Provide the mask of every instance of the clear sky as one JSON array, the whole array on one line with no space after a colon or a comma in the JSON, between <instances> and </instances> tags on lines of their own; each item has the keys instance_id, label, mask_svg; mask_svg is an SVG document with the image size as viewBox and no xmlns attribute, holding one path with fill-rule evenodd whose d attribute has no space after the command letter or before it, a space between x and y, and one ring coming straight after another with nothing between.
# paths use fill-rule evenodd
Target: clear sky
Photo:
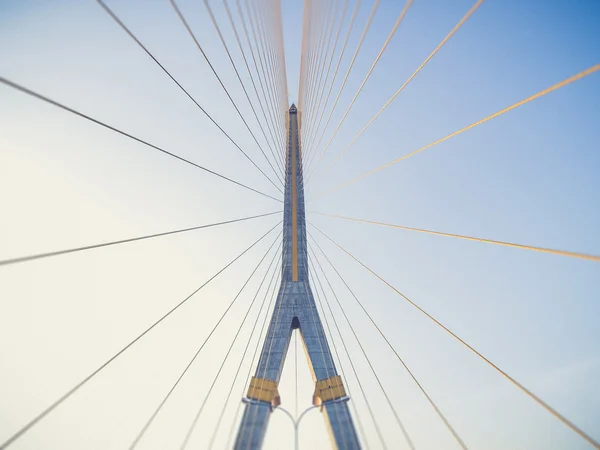
<instances>
[{"instance_id":1,"label":"clear sky","mask_svg":"<svg viewBox=\"0 0 600 450\"><path fill-rule=\"evenodd\" d=\"M307 209L420 228L600 255L600 76L598 72L331 194L331 189L565 79L600 62L600 1L487 0L330 171L323 171L473 5L474 0L415 0L307 187ZM600 441L600 263L351 222L309 213L307 218L414 301L595 439ZM25 263L0 267L0 442L4 440L193 291L282 218L276 215L246 222ZM243 189L0 84L0 259L126 238L281 210L282 204ZM0 75L271 195L281 196L156 65L93 0L0 0ZM315 238L470 449L586 449L590 446L366 271L309 227ZM126 449L275 239L277 229L11 447L15 449ZM270 169L167 0L110 0L109 5L180 82L265 171ZM459 448L436 414L323 258L319 259L417 449ZM139 449L177 449L203 400L274 253L270 253L140 443ZM382 0L325 136L328 140L402 10L405 1ZM388 448L408 448L393 415L331 293L324 288ZM257 125L201 1L179 2L205 51L253 129ZM256 302L201 416L189 448L207 447L258 311ZM282 0L289 103L297 102L302 24L302 0ZM280 386L284 408L302 411L311 404L313 385L300 347L298 351L299 406L296 402L293 341ZM336 331L332 337L370 449L383 448ZM301 448L327 448L328 440L320 413L311 410L301 424ZM266 440L266 449L293 449L292 425L282 413L274 412ZM250 365L246 356L214 446L224 449ZM366 0L361 5L333 90L336 94L373 4ZM210 1L238 67L244 67L220 1ZM355 2L350 1L342 35ZM267 294L262 286L257 303Z\"/></svg>"}]
</instances>

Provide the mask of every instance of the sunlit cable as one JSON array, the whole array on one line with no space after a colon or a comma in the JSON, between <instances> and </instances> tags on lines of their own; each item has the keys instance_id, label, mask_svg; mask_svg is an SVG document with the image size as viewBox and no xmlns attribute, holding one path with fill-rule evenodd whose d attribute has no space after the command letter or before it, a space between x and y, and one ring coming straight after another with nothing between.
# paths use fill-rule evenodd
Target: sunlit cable
<instances>
[{"instance_id":1,"label":"sunlit cable","mask_svg":"<svg viewBox=\"0 0 600 450\"><path fill-rule=\"evenodd\" d=\"M356 182L391 166L436 145L473 128L514 109L561 88L567 85L583 78L599 70L600 70L600 63L589 68L554 85L541 91L497 112L467 126L431 143L375 169L363 174L324 193L323 195L333 192Z\"/></svg>"},{"instance_id":2,"label":"sunlit cable","mask_svg":"<svg viewBox=\"0 0 600 450\"><path fill-rule=\"evenodd\" d=\"M320 127L325 112L330 99L334 84L337 77L346 48L358 13L361 2L361 0L357 0L355 4L342 47L337 61L329 88L324 102L324 106L317 121ZM319 130L317 129L307 146L308 147L307 156L312 148L313 150L316 139L319 134Z\"/></svg>"},{"instance_id":3,"label":"sunlit cable","mask_svg":"<svg viewBox=\"0 0 600 450\"><path fill-rule=\"evenodd\" d=\"M245 358L255 332L257 326L260 320L261 314L269 296L268 294L271 290L274 280L276 284L279 279L281 270L278 270L277 264L274 269L268 285L265 291L265 294L259 310L256 316L252 330L246 342L246 345L235 373L234 379L232 381L228 390L228 393L222 407L211 437L208 448L213 448L216 437L221 426L226 409L234 390L235 384L238 378ZM268 317L270 306L270 301L267 307L266 314ZM272 301L273 296L271 296Z\"/></svg>"},{"instance_id":4,"label":"sunlit cable","mask_svg":"<svg viewBox=\"0 0 600 450\"><path fill-rule=\"evenodd\" d=\"M483 0L478 0L471 8L438 45L413 73L396 92L383 106L369 122L365 126L337 156L327 167L324 172L328 171L345 153L356 141L371 125L377 118L405 88L412 80L425 66L445 44L462 26L468 19L479 7L482 4Z\"/></svg>"},{"instance_id":5,"label":"sunlit cable","mask_svg":"<svg viewBox=\"0 0 600 450\"><path fill-rule=\"evenodd\" d=\"M266 90L265 96L267 101L271 104L269 108L272 113L275 129L280 131L282 127L281 120L277 113L276 101L274 100L272 87L268 82L270 79L264 56L266 56L262 39L262 37L257 27L253 12L256 13L256 10L250 6L254 2L246 1L247 16L249 20L249 27L254 41L259 64L256 68L257 73L259 73L259 67L262 72L262 78L259 74L259 80L264 79ZM277 134L281 136L280 132Z\"/></svg>"},{"instance_id":6,"label":"sunlit cable","mask_svg":"<svg viewBox=\"0 0 600 450\"><path fill-rule=\"evenodd\" d=\"M282 166L280 158L276 156L273 147L270 142L269 142L264 128L248 92L235 63L215 17L211 8L208 0L203 0L212 22L215 28L234 71L253 113L257 123L274 159L280 170L280 172L283 176L284 170Z\"/></svg>"},{"instance_id":7,"label":"sunlit cable","mask_svg":"<svg viewBox=\"0 0 600 450\"><path fill-rule=\"evenodd\" d=\"M357 372L353 359L350 355L345 339L344 339L334 314L329 303L326 296L324 294L325 301L332 318L345 352L362 395L374 426L379 440L384 450L387 448L380 426L375 416L373 408L370 403L369 399L365 392L364 387ZM317 284L321 287L321 291L324 293L320 280L311 262L309 267L311 268L314 278L317 282L315 285L315 292L317 292L316 288ZM368 448L368 441L366 441L366 434L363 429L362 433ZM362 424L358 426L362 431Z\"/></svg>"},{"instance_id":8,"label":"sunlit cable","mask_svg":"<svg viewBox=\"0 0 600 450\"><path fill-rule=\"evenodd\" d=\"M254 363L257 357L263 341L263 337L267 331L269 325L268 320L272 314L271 308L273 304L273 300L276 298L277 286L278 288L277 282L273 285L273 289L271 293L270 300L264 315L260 333L254 349L253 356L248 369L245 380L250 380L252 371L254 368ZM236 425L236 421L238 417L243 403L238 401L238 406L234 415L234 420L231 425L228 435L228 440L225 448L232 448L230 444L234 434L234 429ZM281 280L281 275L285 270L287 264L285 264L279 272L277 280ZM240 397L244 397L246 390L245 384L241 393ZM286 248L283 248L283 255L287 254ZM285 257L281 260L286 261Z\"/></svg>"},{"instance_id":9,"label":"sunlit cable","mask_svg":"<svg viewBox=\"0 0 600 450\"><path fill-rule=\"evenodd\" d=\"M46 258L99 248L149 239L207 228L228 224L269 216L275 214L281 213L281 211L278 211L269 213L230 220L181 229L130 238L107 242L48 252L24 256L2 260L0 260L0 266L14 264Z\"/></svg>"},{"instance_id":10,"label":"sunlit cable","mask_svg":"<svg viewBox=\"0 0 600 450\"><path fill-rule=\"evenodd\" d=\"M310 244L309 242L309 248L312 254L334 297L338 306L350 329L361 351L387 402L394 415L395 418L407 443L412 450L415 450L414 445L390 398L371 362L369 357L362 344L351 322L346 313L345 309L342 305L320 262ZM313 238L313 242L317 243ZM321 248L318 249L323 252Z\"/></svg>"},{"instance_id":11,"label":"sunlit cable","mask_svg":"<svg viewBox=\"0 0 600 450\"><path fill-rule=\"evenodd\" d=\"M2 450L6 449L26 433L33 427L59 406L99 373L125 352L132 346L184 304L199 291L222 273L275 229L283 221L281 221L270 229L242 252L195 290L183 300L176 305L110 358L59 398L32 419L4 442L0 446Z\"/></svg>"},{"instance_id":12,"label":"sunlit cable","mask_svg":"<svg viewBox=\"0 0 600 450\"><path fill-rule=\"evenodd\" d=\"M335 110L338 104L340 97L355 63L357 57L362 47L362 45L372 23L375 14L380 4L380 0L375 0L372 8L358 43L343 80L338 91L322 131L311 155L311 159L306 163L306 172L309 179L313 173L308 171L312 165L314 157L320 145ZM317 162L318 165L323 155L322 153Z\"/></svg>"},{"instance_id":13,"label":"sunlit cable","mask_svg":"<svg viewBox=\"0 0 600 450\"><path fill-rule=\"evenodd\" d=\"M278 248L274 253L273 258L268 266L256 292L249 306L248 307L240 325L225 355L224 356L220 366L198 410L181 446L181 450L184 450L187 446L207 402L229 356L255 302L273 264L279 253L282 243L280 243ZM239 295L255 273L256 269L250 276L238 294ZM265 254L265 257L271 249L273 247L270 247ZM257 266L257 270L262 261L262 259ZM281 234L277 237L280 238Z\"/></svg>"},{"instance_id":14,"label":"sunlit cable","mask_svg":"<svg viewBox=\"0 0 600 450\"><path fill-rule=\"evenodd\" d=\"M220 174L182 157L177 155L149 142L137 137L99 120L40 94L4 78L0 77L0 82L8 86L67 111L101 126L154 149L162 153L184 162L211 174L235 184L246 189L282 203L283 201L257 190L226 176Z\"/></svg>"},{"instance_id":15,"label":"sunlit cable","mask_svg":"<svg viewBox=\"0 0 600 450\"><path fill-rule=\"evenodd\" d=\"M323 52L323 56L318 67L318 73L315 90L314 105L311 111L310 120L306 127L306 132L305 141L308 142L309 138L314 134L314 130L319 125L317 121L318 115L321 108L323 97L329 76L331 67L337 46L342 25L348 5L348 0L344 0L342 11L339 20L339 24L336 28L336 18L339 7L339 1L334 2L334 8L331 19L331 24L329 31L324 40L326 44ZM335 34L335 40L333 37L335 28L337 31ZM327 63L327 70L324 69ZM332 48L330 44L334 44Z\"/></svg>"},{"instance_id":16,"label":"sunlit cable","mask_svg":"<svg viewBox=\"0 0 600 450\"><path fill-rule=\"evenodd\" d=\"M455 234L398 225L348 217L339 215L316 212L312 211L313 213L325 216L338 218L358 222L411 231L466 240L503 246L521 249L564 256L600 262L600 256L568 251L533 246L489 239L477 237Z\"/></svg>"},{"instance_id":17,"label":"sunlit cable","mask_svg":"<svg viewBox=\"0 0 600 450\"><path fill-rule=\"evenodd\" d=\"M315 239L311 237L313 241L325 258L329 264L336 273L346 287L384 340L422 393L433 408L459 445L466 450L467 447L454 428L425 389L423 385L419 382L413 372L406 363L400 356L379 327L375 322L343 278ZM414 449L414 445L406 433L394 408L390 402L390 405L410 446ZM345 314L344 310L341 311Z\"/></svg>"},{"instance_id":18,"label":"sunlit cable","mask_svg":"<svg viewBox=\"0 0 600 450\"><path fill-rule=\"evenodd\" d=\"M332 368L335 368L335 364L333 356L334 352L338 361L339 369L339 374L346 385L347 389L347 395L350 396L352 391L351 390L346 376L344 372L342 364L329 322L321 297L317 288L317 283L313 283L315 296L320 307L325 327L322 327L324 337L326 336L325 329L329 335L330 339L325 342L328 347L330 342L333 352L329 349L329 354ZM316 272L313 265L309 260L309 274L312 269L313 281L315 280ZM347 421L351 420L349 412L349 408L345 408L345 416ZM343 435L341 447L345 449L347 440L345 435ZM319 279L318 282L326 303L325 292ZM339 415L336 415L338 426L341 426ZM329 311L331 312L330 304L327 304ZM332 317L335 323L335 318L332 313ZM316 307L315 311L318 315L318 310ZM340 340L344 340L343 339L340 334ZM326 378L330 377L329 372ZM346 357L350 358L349 353ZM360 428L362 429L362 424L360 424ZM309 285L305 282L305 286Z\"/></svg>"},{"instance_id":19,"label":"sunlit cable","mask_svg":"<svg viewBox=\"0 0 600 450\"><path fill-rule=\"evenodd\" d=\"M357 258L328 236L312 224L311 225L319 232L378 279L399 295L412 306L422 313L428 318L486 363L523 392L553 416L590 444L596 449L600 449L600 443L596 441L573 423L512 377L484 356L469 344L436 319L379 275L363 263Z\"/></svg>"},{"instance_id":20,"label":"sunlit cable","mask_svg":"<svg viewBox=\"0 0 600 450\"><path fill-rule=\"evenodd\" d=\"M175 0L169 0L175 12L206 62L237 113L256 144L275 175L281 184L283 185L284 183L280 175L274 167L271 161L266 154L260 143L241 112L216 70L197 39L195 34L189 25L182 12L179 8Z\"/></svg>"},{"instance_id":21,"label":"sunlit cable","mask_svg":"<svg viewBox=\"0 0 600 450\"><path fill-rule=\"evenodd\" d=\"M252 164L280 193L283 193L279 187L254 161L207 112L158 60L142 43L135 35L102 0L96 0L97 2L107 13L146 53L163 71L193 102L229 140Z\"/></svg>"},{"instance_id":22,"label":"sunlit cable","mask_svg":"<svg viewBox=\"0 0 600 450\"><path fill-rule=\"evenodd\" d=\"M409 8L412 4L414 0L407 0L407 1L391 31L374 61L354 96L339 122L337 126L323 150L322 155L324 155L331 144L353 106L373 71L387 47L407 13ZM317 167L322 158L320 157L313 170L316 170Z\"/></svg>"}]
</instances>

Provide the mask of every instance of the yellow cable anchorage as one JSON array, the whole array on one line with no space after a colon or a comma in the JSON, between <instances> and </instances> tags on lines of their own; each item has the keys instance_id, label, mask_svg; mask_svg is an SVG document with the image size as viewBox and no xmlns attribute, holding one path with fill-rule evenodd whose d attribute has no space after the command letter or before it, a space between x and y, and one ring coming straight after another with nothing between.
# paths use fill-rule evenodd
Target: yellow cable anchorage
<instances>
[{"instance_id":1,"label":"yellow cable anchorage","mask_svg":"<svg viewBox=\"0 0 600 450\"><path fill-rule=\"evenodd\" d=\"M265 379L256 377L252 377L247 394L247 398L270 403L272 407L280 406L281 401L278 389L277 382L275 381Z\"/></svg>"},{"instance_id":2,"label":"yellow cable anchorage","mask_svg":"<svg viewBox=\"0 0 600 450\"><path fill-rule=\"evenodd\" d=\"M327 401L336 400L347 396L340 374L323 380L316 381L315 386L315 390L313 396L313 405L318 406Z\"/></svg>"}]
</instances>

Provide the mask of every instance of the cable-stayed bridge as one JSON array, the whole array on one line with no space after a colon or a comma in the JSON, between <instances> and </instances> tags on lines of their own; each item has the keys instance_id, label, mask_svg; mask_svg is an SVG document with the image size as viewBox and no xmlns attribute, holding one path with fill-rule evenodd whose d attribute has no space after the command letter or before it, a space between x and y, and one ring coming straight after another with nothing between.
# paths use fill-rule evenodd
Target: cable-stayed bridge
<instances>
[{"instance_id":1,"label":"cable-stayed bridge","mask_svg":"<svg viewBox=\"0 0 600 450\"><path fill-rule=\"evenodd\" d=\"M410 226L327 212L312 211L305 203L315 199L326 198L471 130L584 79L593 79L597 88L600 64L594 64L561 78L508 105L395 158L331 186L323 184L344 157L395 100L460 31L468 26L485 6L483 0L473 2L426 57L362 127L355 129L338 152L333 143L345 133L343 126L363 94L389 46L418 2L403 1L375 56L364 71L355 64L382 6L379 1L303 1L300 55L286 54L282 2L274 0L202 2L203 13L212 26L211 33L229 72L225 74L213 61L192 14L176 0L166 1L196 53L227 98L230 121L222 122L119 13L119 3L96 0L98 14L107 17L123 45L133 45L186 101L206 119L238 156L245 169L261 179L260 186L182 154L175 148L154 140L13 78L0 77L3 90L15 92L114 135L123 140L198 171L216 189L222 182L275 205L270 211L175 229L2 258L0 270L69 258L96 250L232 226L271 221L269 226L225 264L216 268L192 291L122 343L117 350L21 424L2 428L0 448L27 448L27 437L69 404L133 350L210 288L259 246L268 245L249 274L239 279L239 290L216 319L178 373L146 415L130 441L121 448L144 448L172 399L190 379L194 367L200 367L223 328L236 330L218 353L217 371L210 373L193 417L180 417L186 428L182 436L173 436L173 448L194 448L194 439L201 435L207 448L257 449L263 446L274 415L287 415L292 425L285 433L298 448L307 429L300 426L311 411L318 411L326 425L331 447L343 449L376 448L424 448L409 426L410 406L394 396L386 374L391 367L404 375L442 429L447 448L470 448L468 428L444 407L394 341L393 333L373 312L371 299L356 295L358 281L339 270L326 247L337 251L491 372L573 435L581 445L600 449L598 431L578 423L485 352L475 342L434 313L332 235L308 220L313 216L436 237L506 248L511 251L536 252L547 258L570 258L591 266L600 263L600 255L481 236ZM309 399L298 397L298 349L304 350L314 389ZM298 93L288 93L288 59L299 59ZM280 386L293 357L295 392L283 391ZM361 324L352 323L345 300L361 312ZM389 362L384 369L373 362L373 356L385 349ZM367 325L378 339L377 345L360 335ZM344 98L353 74L360 78L357 88ZM252 297L246 308L236 313L240 298ZM221 397L220 408L208 406L211 397ZM250 146L238 138L239 129L249 137ZM211 427L203 426L205 416L216 418ZM384 424L379 415L383 408L389 414ZM380 400L373 402L375 389ZM235 327L228 322L235 315Z\"/></svg>"}]
</instances>

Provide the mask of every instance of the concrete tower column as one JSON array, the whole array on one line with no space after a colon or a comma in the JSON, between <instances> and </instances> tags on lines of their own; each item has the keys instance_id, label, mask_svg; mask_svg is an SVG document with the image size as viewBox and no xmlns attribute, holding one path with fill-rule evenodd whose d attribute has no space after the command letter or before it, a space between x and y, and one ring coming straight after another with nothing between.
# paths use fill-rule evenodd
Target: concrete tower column
<instances>
[{"instance_id":1,"label":"concrete tower column","mask_svg":"<svg viewBox=\"0 0 600 450\"><path fill-rule=\"evenodd\" d=\"M313 404L322 405L322 412L331 437L332 447L347 450L360 449L360 445L348 406L349 399L334 363L309 283L302 163L299 136L298 111L293 104L289 111L285 193L284 206L282 280L274 310L264 342L258 366L249 386L244 413L235 444L237 450L261 449L270 415L281 401L277 388L280 379L293 330L299 329L315 385Z\"/></svg>"}]
</instances>

